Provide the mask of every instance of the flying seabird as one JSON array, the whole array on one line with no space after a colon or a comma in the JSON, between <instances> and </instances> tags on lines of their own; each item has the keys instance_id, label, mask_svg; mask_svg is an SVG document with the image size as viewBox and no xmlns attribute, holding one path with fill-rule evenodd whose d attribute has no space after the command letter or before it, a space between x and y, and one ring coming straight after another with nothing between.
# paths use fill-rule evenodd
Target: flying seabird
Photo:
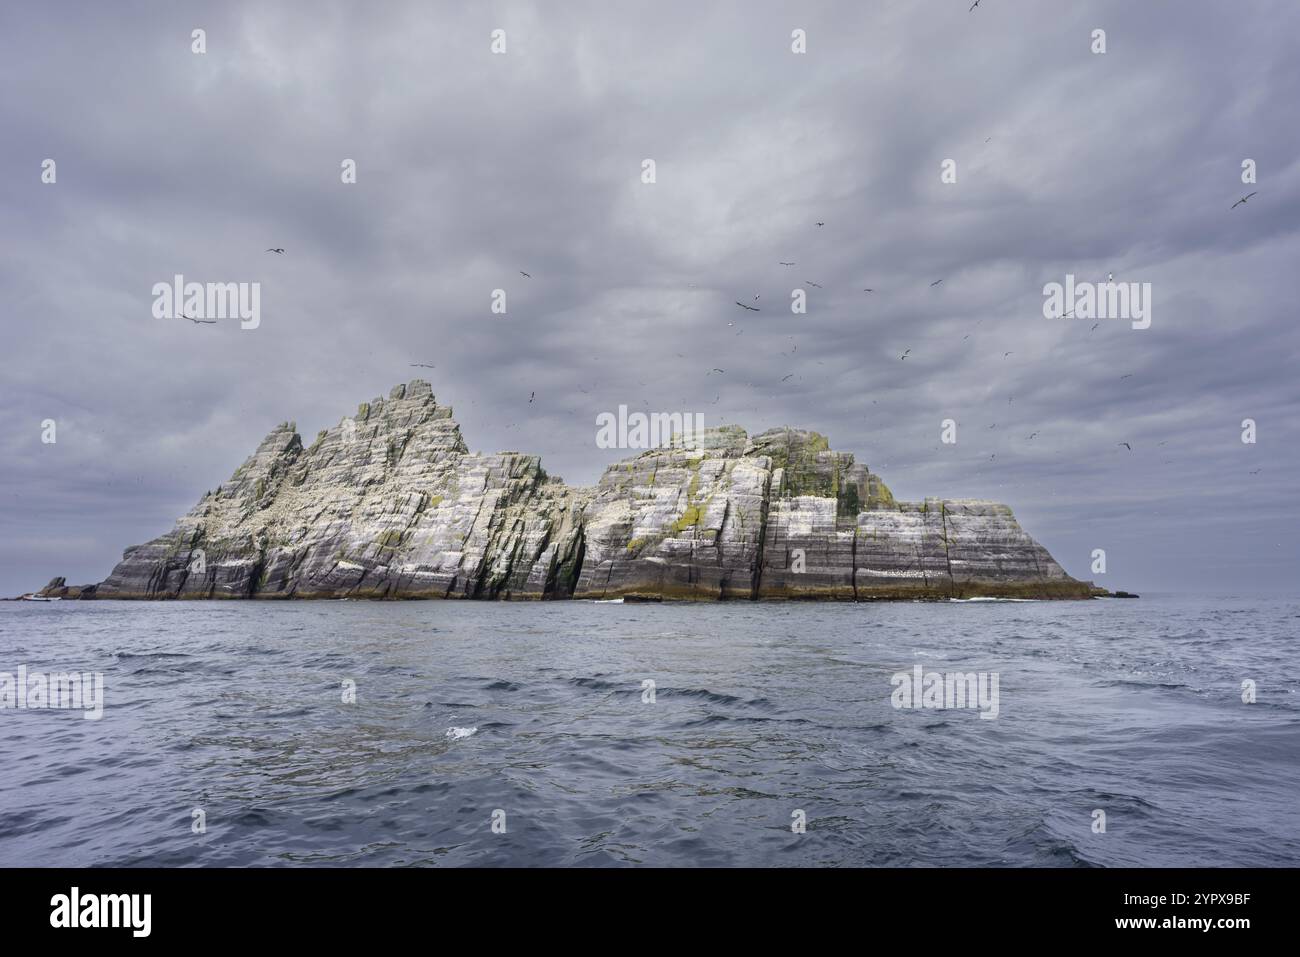
<instances>
[{"instance_id":1,"label":"flying seabird","mask_svg":"<svg viewBox=\"0 0 1300 957\"><path fill-rule=\"evenodd\" d=\"M1127 448L1131 452L1133 447L1127 442L1122 442L1116 444L1121 445Z\"/></svg>"},{"instance_id":2,"label":"flying seabird","mask_svg":"<svg viewBox=\"0 0 1300 957\"><path fill-rule=\"evenodd\" d=\"M272 252L278 254L284 254L285 249L281 247L279 248L268 248L266 251Z\"/></svg>"},{"instance_id":3,"label":"flying seabird","mask_svg":"<svg viewBox=\"0 0 1300 957\"><path fill-rule=\"evenodd\" d=\"M1230 209L1235 209L1239 205L1246 204L1249 198L1257 194L1258 191L1252 191L1252 192L1243 197L1233 204L1233 205Z\"/></svg>"},{"instance_id":4,"label":"flying seabird","mask_svg":"<svg viewBox=\"0 0 1300 957\"><path fill-rule=\"evenodd\" d=\"M817 288L823 288L821 285L811 281L805 280L808 285Z\"/></svg>"},{"instance_id":5,"label":"flying seabird","mask_svg":"<svg viewBox=\"0 0 1300 957\"><path fill-rule=\"evenodd\" d=\"M757 307L753 307L735 300L735 304L739 306L744 309L751 311L762 311Z\"/></svg>"},{"instance_id":6,"label":"flying seabird","mask_svg":"<svg viewBox=\"0 0 1300 957\"><path fill-rule=\"evenodd\" d=\"M520 275L526 278L532 278L530 274L526 272L522 271L520 271Z\"/></svg>"},{"instance_id":7,"label":"flying seabird","mask_svg":"<svg viewBox=\"0 0 1300 957\"><path fill-rule=\"evenodd\" d=\"M945 280L941 279L933 282L929 285L932 287L936 286L944 281Z\"/></svg>"}]
</instances>

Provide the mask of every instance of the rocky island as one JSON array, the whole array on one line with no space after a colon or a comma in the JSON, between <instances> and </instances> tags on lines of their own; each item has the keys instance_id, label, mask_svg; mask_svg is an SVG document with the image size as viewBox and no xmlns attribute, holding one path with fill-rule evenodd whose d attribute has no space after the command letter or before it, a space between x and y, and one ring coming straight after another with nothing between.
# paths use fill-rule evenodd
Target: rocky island
<instances>
[{"instance_id":1,"label":"rocky island","mask_svg":"<svg viewBox=\"0 0 1300 957\"><path fill-rule=\"evenodd\" d=\"M448 406L438 405L429 383L417 379L365 404L305 447L292 422L278 425L224 484L209 493L163 537L128 549L105 582L70 589L58 578L39 595L85 599L382 598L729 600L1023 598L1080 599L1107 593L1071 576L1019 526L1008 506L987 501L930 499L917 503L897 502L881 478L813 432L781 427L752 437L738 426L707 430L692 446L655 448L609 467L594 488L571 487L545 473L537 456L516 452L471 453Z\"/></svg>"}]
</instances>

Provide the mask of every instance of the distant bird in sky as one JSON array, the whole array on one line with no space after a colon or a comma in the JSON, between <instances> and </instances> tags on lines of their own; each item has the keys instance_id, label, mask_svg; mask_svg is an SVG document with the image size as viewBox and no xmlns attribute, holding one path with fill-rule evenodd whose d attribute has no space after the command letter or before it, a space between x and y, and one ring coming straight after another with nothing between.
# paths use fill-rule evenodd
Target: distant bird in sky
<instances>
[{"instance_id":1,"label":"distant bird in sky","mask_svg":"<svg viewBox=\"0 0 1300 957\"><path fill-rule=\"evenodd\" d=\"M1027 436L1028 440L1031 440L1040 432L1036 431Z\"/></svg>"},{"instance_id":2,"label":"distant bird in sky","mask_svg":"<svg viewBox=\"0 0 1300 957\"><path fill-rule=\"evenodd\" d=\"M864 288L864 290L862 291L869 293L873 293L875 289L871 288Z\"/></svg>"},{"instance_id":3,"label":"distant bird in sky","mask_svg":"<svg viewBox=\"0 0 1300 957\"><path fill-rule=\"evenodd\" d=\"M1004 359L1010 355L1014 353L1010 351L1007 352L1004 352Z\"/></svg>"},{"instance_id":4,"label":"distant bird in sky","mask_svg":"<svg viewBox=\"0 0 1300 957\"><path fill-rule=\"evenodd\" d=\"M783 382L787 380L793 376L793 374L789 374L785 376L784 376L781 381Z\"/></svg>"},{"instance_id":5,"label":"distant bird in sky","mask_svg":"<svg viewBox=\"0 0 1300 957\"><path fill-rule=\"evenodd\" d=\"M941 279L935 281L930 284L931 287L937 286L945 280Z\"/></svg>"},{"instance_id":6,"label":"distant bird in sky","mask_svg":"<svg viewBox=\"0 0 1300 957\"><path fill-rule=\"evenodd\" d=\"M268 248L266 251L272 252L278 254L284 254L285 249L281 247L279 248Z\"/></svg>"},{"instance_id":7,"label":"distant bird in sky","mask_svg":"<svg viewBox=\"0 0 1300 957\"><path fill-rule=\"evenodd\" d=\"M781 261L783 262L779 262L779 265L786 266L792 266L798 264L794 262L787 262Z\"/></svg>"},{"instance_id":8,"label":"distant bird in sky","mask_svg":"<svg viewBox=\"0 0 1300 957\"><path fill-rule=\"evenodd\" d=\"M815 288L824 288L819 284L808 280L804 280L808 285Z\"/></svg>"},{"instance_id":9,"label":"distant bird in sky","mask_svg":"<svg viewBox=\"0 0 1300 957\"><path fill-rule=\"evenodd\" d=\"M1247 203L1248 199L1256 195L1258 191L1252 191L1252 192L1243 197L1233 204L1233 205L1230 209L1234 209L1238 206Z\"/></svg>"},{"instance_id":10,"label":"distant bird in sky","mask_svg":"<svg viewBox=\"0 0 1300 957\"><path fill-rule=\"evenodd\" d=\"M431 364L415 363L411 363L410 366L413 367L417 367L433 369L437 367Z\"/></svg>"},{"instance_id":11,"label":"distant bird in sky","mask_svg":"<svg viewBox=\"0 0 1300 957\"><path fill-rule=\"evenodd\" d=\"M1251 475L1257 474L1262 470L1260 469L1250 470L1249 474L1253 474Z\"/></svg>"},{"instance_id":12,"label":"distant bird in sky","mask_svg":"<svg viewBox=\"0 0 1300 957\"><path fill-rule=\"evenodd\" d=\"M1116 443L1118 445L1126 447L1129 451L1133 451L1131 445L1127 442Z\"/></svg>"},{"instance_id":13,"label":"distant bird in sky","mask_svg":"<svg viewBox=\"0 0 1300 957\"><path fill-rule=\"evenodd\" d=\"M1131 377L1132 377L1133 374L1127 374L1120 377L1121 380Z\"/></svg>"},{"instance_id":14,"label":"distant bird in sky","mask_svg":"<svg viewBox=\"0 0 1300 957\"><path fill-rule=\"evenodd\" d=\"M825 225L825 222L816 222L815 226L821 227Z\"/></svg>"},{"instance_id":15,"label":"distant bird in sky","mask_svg":"<svg viewBox=\"0 0 1300 957\"><path fill-rule=\"evenodd\" d=\"M968 11L968 13L972 11L979 6L981 0L974 0L974 1Z\"/></svg>"},{"instance_id":16,"label":"distant bird in sky","mask_svg":"<svg viewBox=\"0 0 1300 957\"><path fill-rule=\"evenodd\" d=\"M183 317L196 324L215 324L216 320L202 320L182 313Z\"/></svg>"},{"instance_id":17,"label":"distant bird in sky","mask_svg":"<svg viewBox=\"0 0 1300 957\"><path fill-rule=\"evenodd\" d=\"M530 405L534 400L535 396L535 392L530 392L530 396L529 403Z\"/></svg>"},{"instance_id":18,"label":"distant bird in sky","mask_svg":"<svg viewBox=\"0 0 1300 957\"><path fill-rule=\"evenodd\" d=\"M721 373L725 373L725 370L716 367L711 370L713 372Z\"/></svg>"},{"instance_id":19,"label":"distant bird in sky","mask_svg":"<svg viewBox=\"0 0 1300 957\"><path fill-rule=\"evenodd\" d=\"M1092 328L1091 326L1090 332L1095 330L1100 325L1099 321L1097 324L1096 322Z\"/></svg>"},{"instance_id":20,"label":"distant bird in sky","mask_svg":"<svg viewBox=\"0 0 1300 957\"><path fill-rule=\"evenodd\" d=\"M904 355L900 356L900 360L905 360L910 353L910 348L904 351Z\"/></svg>"},{"instance_id":21,"label":"distant bird in sky","mask_svg":"<svg viewBox=\"0 0 1300 957\"><path fill-rule=\"evenodd\" d=\"M748 305L738 301L734 303L744 309L751 311L761 311L759 308Z\"/></svg>"},{"instance_id":22,"label":"distant bird in sky","mask_svg":"<svg viewBox=\"0 0 1300 957\"><path fill-rule=\"evenodd\" d=\"M520 271L520 275L526 278L532 278L530 274L526 272L522 271Z\"/></svg>"}]
</instances>

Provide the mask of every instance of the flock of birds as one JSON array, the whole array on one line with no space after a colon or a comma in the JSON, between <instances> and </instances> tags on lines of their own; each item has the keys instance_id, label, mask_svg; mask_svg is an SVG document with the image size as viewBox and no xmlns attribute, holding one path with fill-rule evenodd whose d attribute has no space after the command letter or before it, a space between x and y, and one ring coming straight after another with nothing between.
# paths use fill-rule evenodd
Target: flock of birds
<instances>
[{"instance_id":1,"label":"flock of birds","mask_svg":"<svg viewBox=\"0 0 1300 957\"><path fill-rule=\"evenodd\" d=\"M762 312L761 307L755 306L737 299L733 304L748 312ZM1229 209L1235 209L1240 205L1244 204L1252 197L1258 194L1256 190L1239 199ZM711 367L705 375L725 374L726 370L719 367ZM782 267L793 267L798 265L797 261L778 261L778 265ZM1041 430L1036 430L1027 435L1024 441L1031 441L1041 434ZM822 284L805 279L805 284L810 287L820 289L824 288ZM946 278L939 278L929 283L929 288L934 288L940 286ZM1127 441L1117 443L1117 447L1122 447L1132 452L1133 448L1131 443ZM900 361L905 361L912 353L912 348L907 348L900 356ZM436 368L436 366L422 363L411 363L411 367L430 368ZM780 382L785 383L796 375L792 372L781 377ZM862 291L869 294L875 294L876 287L865 287ZM1004 351L1002 356L1004 360L1015 354L1013 350ZM520 275L525 278L532 279L532 274L521 270ZM818 228L826 226L826 221L818 221L813 224ZM532 404L535 399L535 392L531 392L527 403ZM1100 321L1092 325L1089 331L1093 333L1100 325ZM1132 377L1132 372L1119 377L1121 381ZM1105 281L1110 282L1114 279L1113 273L1108 273ZM789 353L784 354L793 355L797 348L796 342ZM753 297L752 302L757 302L761 297L761 293ZM1073 312L1063 314L1063 318L1069 318L1073 317ZM987 428L994 431L998 424L994 423ZM978 0L971 6L971 11L980 4ZM590 394L588 390L580 388L579 391L584 394ZM714 399L712 404L717 404L720 398L720 394ZM962 337L963 341L971 338L969 333ZM1014 395L1008 398L1008 405L1014 401ZM990 460L996 460L996 453L990 455ZM683 353L676 353L678 358L684 358ZM1256 469L1249 474L1258 474L1260 470ZM284 253L282 249L269 251ZM983 322L982 318L976 322L977 326ZM735 322L728 322L728 326L734 326ZM743 334L743 328L736 335ZM514 428L516 424L512 423L510 428ZM1160 442L1162 447L1166 442ZM691 287L696 287L692 282ZM991 137L984 142L990 141Z\"/></svg>"},{"instance_id":2,"label":"flock of birds","mask_svg":"<svg viewBox=\"0 0 1300 957\"><path fill-rule=\"evenodd\" d=\"M1231 204L1230 211L1247 203L1253 197L1257 195L1259 191L1252 191ZM216 324L217 320L196 318L182 311L182 317L195 324ZM747 312L762 312L761 308L735 299L734 304ZM287 250L283 247L268 247L265 252L283 256ZM409 363L410 367L417 368L435 369L437 364L421 363ZM779 266L788 268L798 265L798 261L778 261ZM824 285L805 279L805 284L811 288L824 289ZM1123 447L1132 453L1133 447L1129 441L1118 442L1116 447ZM726 370L718 367L712 367L707 374L725 374ZM930 288L939 287L946 279L940 278L929 283ZM912 353L912 349L908 348L899 357L900 361L905 361ZM794 377L795 373L788 373L779 380L783 384ZM520 276L530 281L533 277L529 272L519 270ZM1026 441L1031 441L1041 433L1036 430L1026 437ZM871 295L876 292L876 287L865 287L862 291ZM534 404L536 393L531 391L527 404ZM1004 360L1013 355L1015 351L1005 351L1002 356ZM980 0L976 0L970 7L970 13L979 6ZM817 221L813 224L818 228L825 227L826 221ZM1092 324L1090 332L1094 331L1100 326L1100 322ZM1120 377L1121 381L1130 378L1133 374L1129 373ZM797 349L797 342L788 354L792 356ZM1063 314L1063 318L1072 318L1073 312ZM761 294L754 296L752 302L756 302L761 298ZM1113 281L1113 273L1108 273L1107 281ZM716 405L720 398L720 393L712 402ZM1261 471L1257 469L1250 472L1253 476ZM962 337L963 341L970 338L970 333ZM991 454L990 460L996 459L996 454ZM584 394L589 394L587 390L579 389ZM989 429L996 429L995 422ZM1008 397L1009 405L1014 397ZM743 334L743 328L736 335ZM986 145L992 136L985 140ZM730 321L728 326L735 326ZM510 428L516 427L512 422ZM977 325L983 321L979 320Z\"/></svg>"},{"instance_id":3,"label":"flock of birds","mask_svg":"<svg viewBox=\"0 0 1300 957\"><path fill-rule=\"evenodd\" d=\"M734 300L735 305L748 312L761 312L761 308L738 300ZM725 374L726 370L719 367L711 367L705 375ZM778 261L778 265L784 267L792 267L798 265L797 261ZM929 283L929 288L936 288L944 282L946 278L939 278ZM823 285L809 280L804 280L805 284L813 288L823 289ZM904 349L903 354L899 357L901 361L905 361L912 353L912 348ZM434 365L419 363L411 363L411 367L430 368L435 368ZM794 377L795 373L791 372L781 377L780 382L784 383ZM1031 441L1042 432L1035 430L1026 437L1025 441ZM1132 445L1128 442L1119 442L1116 447L1123 447L1132 452ZM1252 193L1238 201L1232 208L1234 209L1256 193ZM876 287L864 287L863 293L875 293ZM1002 356L1004 360L1015 354L1012 350L1004 352ZM531 392L527 403L532 404L535 398L535 392ZM520 275L531 280L531 274L521 270ZM822 227L826 225L825 221L818 221L813 224L817 227ZM793 355L797 348L796 342L789 353L782 354ZM1090 332L1095 330L1100 326L1099 321L1091 327ZM578 388L582 394L590 394L588 389ZM1132 377L1132 373L1120 376L1121 380ZM757 302L761 297L761 293L754 296L752 301ZM1107 282L1113 281L1113 273L1108 273ZM995 422L987 428L991 430L998 428ZM714 399L712 404L717 404L720 398L720 394ZM1014 395L1008 398L1008 405L1014 401ZM1070 318L1073 313L1067 313L1062 318ZM678 358L685 358L682 353L676 353ZM990 460L996 459L996 454L991 454ZM961 337L965 340L970 338L970 334ZM982 318L976 322L977 326L983 322ZM734 326L735 322L728 322L728 326ZM744 330L742 328L736 335L742 334ZM509 428L515 428L513 422ZM570 411L571 415L577 413ZM643 403L648 405L648 400ZM689 284L694 288L695 284ZM787 338L794 338L788 335ZM978 6L978 2L973 6ZM640 384L645 385L642 381Z\"/></svg>"}]
</instances>

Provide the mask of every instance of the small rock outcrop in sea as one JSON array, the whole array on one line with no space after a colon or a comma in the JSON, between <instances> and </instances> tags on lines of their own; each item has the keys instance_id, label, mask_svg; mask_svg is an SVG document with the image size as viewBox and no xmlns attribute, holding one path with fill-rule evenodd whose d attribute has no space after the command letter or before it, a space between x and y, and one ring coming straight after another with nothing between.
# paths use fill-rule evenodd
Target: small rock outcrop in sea
<instances>
[{"instance_id":1,"label":"small rock outcrop in sea","mask_svg":"<svg viewBox=\"0 0 1300 957\"><path fill-rule=\"evenodd\" d=\"M64 577L55 577L46 586L36 593L34 597L49 598L59 598L76 599L93 598L97 589L97 585L68 586Z\"/></svg>"},{"instance_id":2,"label":"small rock outcrop in sea","mask_svg":"<svg viewBox=\"0 0 1300 957\"><path fill-rule=\"evenodd\" d=\"M939 599L972 597L1083 598L1106 592L1070 577L1018 524L1007 506L986 501L929 499L919 503L897 502L881 479L817 433L781 427L752 437L736 426L709 430L694 447L652 449L608 468L594 488L572 488L543 471L539 457L516 452L485 454L469 451L449 408L436 403L429 384L418 379L366 404L305 447L292 422L277 426L228 481L209 493L167 535L127 550L122 560L89 597L104 599L224 598L733 599Z\"/></svg>"}]
</instances>

